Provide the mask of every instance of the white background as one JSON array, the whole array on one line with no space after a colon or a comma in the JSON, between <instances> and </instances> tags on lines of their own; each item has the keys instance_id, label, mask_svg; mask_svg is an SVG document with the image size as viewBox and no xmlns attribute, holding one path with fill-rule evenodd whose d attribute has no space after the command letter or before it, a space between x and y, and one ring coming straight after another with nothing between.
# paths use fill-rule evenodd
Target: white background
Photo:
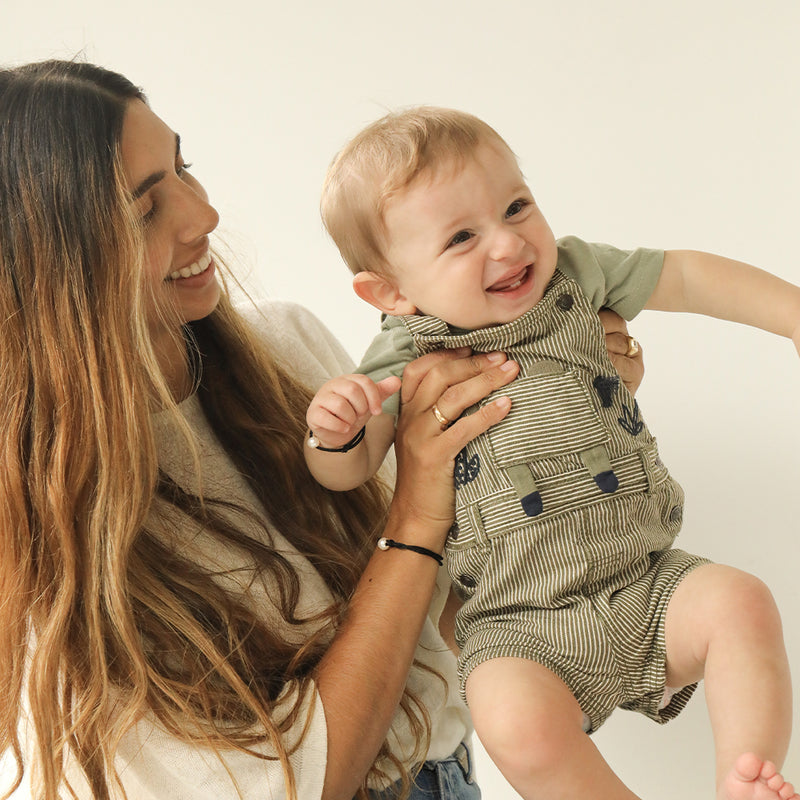
<instances>
[{"instance_id":1,"label":"white background","mask_svg":"<svg viewBox=\"0 0 800 800\"><path fill-rule=\"evenodd\" d=\"M118 3L111 0L0 2L0 60L6 64L77 54L123 72L146 89L154 109L183 136L184 154L222 214L221 235L238 257L238 269L256 294L293 299L310 306L357 356L375 330L378 316L350 293L348 272L322 230L317 211L319 187L332 154L362 125L397 105L428 103L458 107L483 116L514 148L556 235L572 234L625 247L640 245L705 249L754 263L800 284L794 237L798 228L800 172L800 5L794 0L675 0L659 4L630 0L509 0L505 3L355 0L287 2L246 0ZM796 507L800 493L800 362L789 341L713 320L649 313L635 320L631 329L644 345L648 374L639 396L649 426L658 434L663 457L688 494L681 546L753 572L769 583L782 610L790 658L800 681L800 609L796 562L800 553ZM636 793L651 800L712 797L713 747L701 693L684 714L665 728L621 711L594 737L609 761ZM499 800L516 796L479 750L478 767L485 798ZM800 733L784 770L800 784Z\"/></svg>"}]
</instances>

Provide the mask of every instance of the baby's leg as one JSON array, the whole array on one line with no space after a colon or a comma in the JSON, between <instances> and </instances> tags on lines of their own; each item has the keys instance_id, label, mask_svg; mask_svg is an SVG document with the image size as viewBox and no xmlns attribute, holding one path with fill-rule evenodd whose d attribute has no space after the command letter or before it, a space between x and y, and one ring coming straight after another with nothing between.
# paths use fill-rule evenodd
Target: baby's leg
<instances>
[{"instance_id":1,"label":"baby's leg","mask_svg":"<svg viewBox=\"0 0 800 800\"><path fill-rule=\"evenodd\" d=\"M792 796L791 788L778 776L781 787L776 790L762 775L768 761L781 766L787 752L791 733L791 683L780 618L770 592L758 579L735 569L719 565L705 565L690 572L677 588L669 604L666 619L667 683L672 686L682 686L704 678L706 696L715 742L718 798L728 800L774 800Z\"/></svg>"},{"instance_id":2,"label":"baby's leg","mask_svg":"<svg viewBox=\"0 0 800 800\"><path fill-rule=\"evenodd\" d=\"M567 686L550 671L535 662L516 658L497 658L480 664L469 675L466 686L467 697L476 731L487 752L509 782L524 799L543 798L547 799L590 797L596 800L635 800L636 796L617 778L583 729L583 712Z\"/></svg>"}]
</instances>

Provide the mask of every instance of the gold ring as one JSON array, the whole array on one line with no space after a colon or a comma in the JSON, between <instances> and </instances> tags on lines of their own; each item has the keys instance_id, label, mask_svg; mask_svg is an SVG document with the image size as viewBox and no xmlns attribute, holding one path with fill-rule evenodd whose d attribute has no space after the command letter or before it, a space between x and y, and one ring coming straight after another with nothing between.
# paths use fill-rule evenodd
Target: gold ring
<instances>
[{"instance_id":1,"label":"gold ring","mask_svg":"<svg viewBox=\"0 0 800 800\"><path fill-rule=\"evenodd\" d=\"M636 339L628 335L627 339L628 343L628 347L626 353L625 352L626 357L635 357L639 353L640 349L639 345Z\"/></svg>"},{"instance_id":2,"label":"gold ring","mask_svg":"<svg viewBox=\"0 0 800 800\"><path fill-rule=\"evenodd\" d=\"M443 429L449 426L450 422L441 412L435 403L432 407L432 411L436 419L439 423Z\"/></svg>"}]
</instances>

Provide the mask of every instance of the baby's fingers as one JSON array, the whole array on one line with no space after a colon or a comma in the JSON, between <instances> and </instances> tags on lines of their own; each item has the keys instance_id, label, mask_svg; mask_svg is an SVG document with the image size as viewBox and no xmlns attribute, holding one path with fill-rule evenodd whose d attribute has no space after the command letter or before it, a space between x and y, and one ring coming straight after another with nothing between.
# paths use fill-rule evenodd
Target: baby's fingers
<instances>
[{"instance_id":1,"label":"baby's fingers","mask_svg":"<svg viewBox=\"0 0 800 800\"><path fill-rule=\"evenodd\" d=\"M363 423L371 416L376 416L382 413L382 402L400 388L400 379L392 376L386 378L376 383L370 378L362 374L354 374L347 377L347 383L340 388L341 396L346 397L358 414L359 420Z\"/></svg>"},{"instance_id":2,"label":"baby's fingers","mask_svg":"<svg viewBox=\"0 0 800 800\"><path fill-rule=\"evenodd\" d=\"M324 437L326 433L342 434L346 434L354 428L353 422L342 419L342 417L324 408L320 407L308 411L306 419L308 427L316 434L323 434Z\"/></svg>"},{"instance_id":3,"label":"baby's fingers","mask_svg":"<svg viewBox=\"0 0 800 800\"><path fill-rule=\"evenodd\" d=\"M391 376L378 381L375 385L381 401L385 400L400 389L401 385L401 379L398 377ZM375 411L373 408L373 413L380 413L380 411Z\"/></svg>"}]
</instances>

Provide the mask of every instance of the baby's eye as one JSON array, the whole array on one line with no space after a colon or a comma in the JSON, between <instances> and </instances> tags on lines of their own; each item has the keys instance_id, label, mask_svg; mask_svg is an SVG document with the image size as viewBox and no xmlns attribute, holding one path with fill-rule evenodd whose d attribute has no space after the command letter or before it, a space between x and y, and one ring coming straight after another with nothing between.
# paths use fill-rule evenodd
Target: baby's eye
<instances>
[{"instance_id":1,"label":"baby's eye","mask_svg":"<svg viewBox=\"0 0 800 800\"><path fill-rule=\"evenodd\" d=\"M455 234L448 243L448 247L449 247L461 244L469 240L472 236L471 232L463 230Z\"/></svg>"},{"instance_id":2,"label":"baby's eye","mask_svg":"<svg viewBox=\"0 0 800 800\"><path fill-rule=\"evenodd\" d=\"M184 172L188 171L192 167L191 163L182 162L176 165L176 173L179 177L183 176Z\"/></svg>"},{"instance_id":3,"label":"baby's eye","mask_svg":"<svg viewBox=\"0 0 800 800\"><path fill-rule=\"evenodd\" d=\"M528 201L524 199L518 199L510 204L505 213L505 217L508 218L518 214L528 205Z\"/></svg>"}]
</instances>

